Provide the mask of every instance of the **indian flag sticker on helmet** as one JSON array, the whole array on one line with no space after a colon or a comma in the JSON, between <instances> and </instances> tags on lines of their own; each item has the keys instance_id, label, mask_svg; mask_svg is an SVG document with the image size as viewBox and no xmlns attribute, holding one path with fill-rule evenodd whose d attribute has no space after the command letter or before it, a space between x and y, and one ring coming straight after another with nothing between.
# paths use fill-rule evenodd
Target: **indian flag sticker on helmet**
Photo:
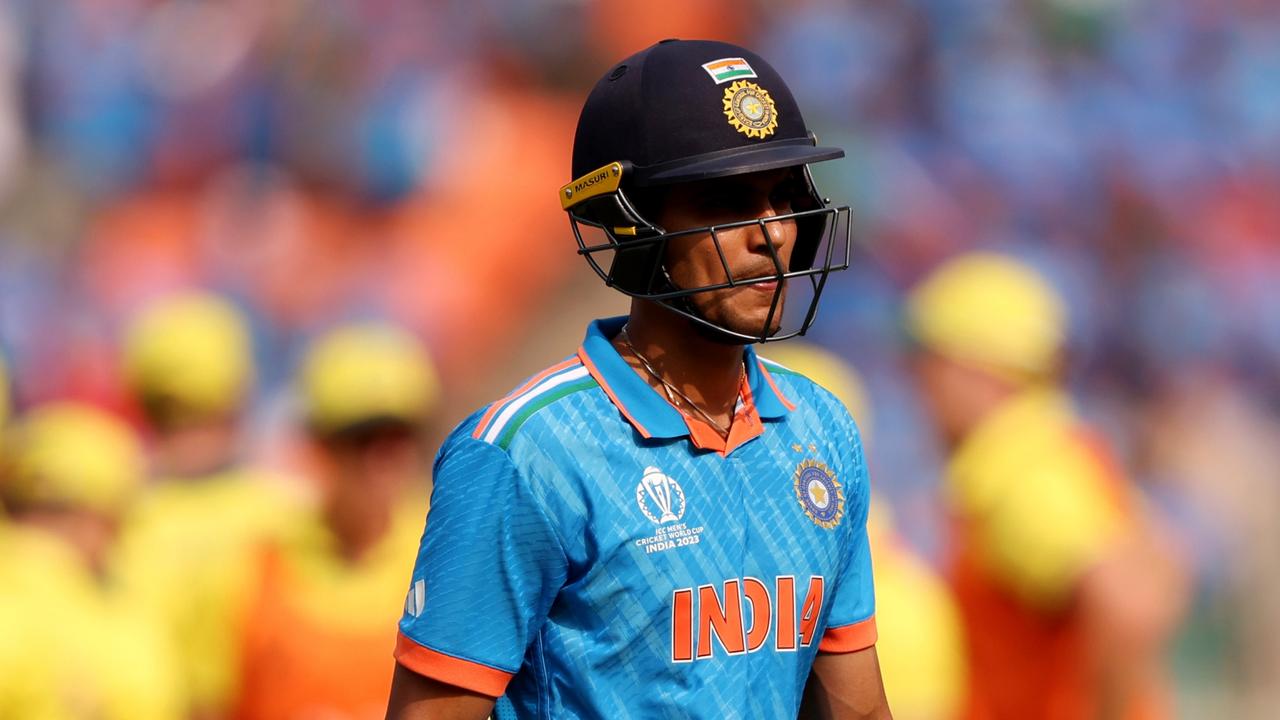
<instances>
[{"instance_id":1,"label":"indian flag sticker on helmet","mask_svg":"<svg viewBox=\"0 0 1280 720\"><path fill-rule=\"evenodd\" d=\"M718 59L702 65L702 67L718 85L731 80L741 78L757 78L756 73L745 59L738 57Z\"/></svg>"}]
</instances>

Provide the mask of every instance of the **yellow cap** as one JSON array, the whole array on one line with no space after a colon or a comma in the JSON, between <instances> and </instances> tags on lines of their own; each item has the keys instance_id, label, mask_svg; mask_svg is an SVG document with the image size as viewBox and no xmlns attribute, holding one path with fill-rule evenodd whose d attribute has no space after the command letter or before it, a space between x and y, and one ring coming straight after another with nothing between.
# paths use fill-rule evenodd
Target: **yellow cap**
<instances>
[{"instance_id":1,"label":"yellow cap","mask_svg":"<svg viewBox=\"0 0 1280 720\"><path fill-rule=\"evenodd\" d=\"M171 297L149 307L133 323L127 337L125 353L125 369L130 385L141 395L170 399L189 411L201 413L222 413L239 407L252 376L251 340L245 322L240 313L227 301L214 295L192 292Z\"/></svg>"},{"instance_id":2,"label":"yellow cap","mask_svg":"<svg viewBox=\"0 0 1280 720\"><path fill-rule=\"evenodd\" d=\"M934 352L960 360L978 363L996 370L1033 375L1045 375L1053 370L1066 333L1066 310L1062 300L1046 279L1028 266L1008 256L990 252L971 252L946 262L915 288L908 299L906 316L907 328L917 342Z\"/></svg>"},{"instance_id":3,"label":"yellow cap","mask_svg":"<svg viewBox=\"0 0 1280 720\"><path fill-rule=\"evenodd\" d=\"M386 324L366 323L345 326L331 331L319 339L308 352L302 371L301 383L307 418L313 427L324 432L336 430L375 418L392 418L415 424L423 422L434 409L439 395L439 384L434 366L417 339L402 329Z\"/></svg>"},{"instance_id":4,"label":"yellow cap","mask_svg":"<svg viewBox=\"0 0 1280 720\"><path fill-rule=\"evenodd\" d=\"M145 470L143 451L135 434L129 426L116 417L91 406L73 402L54 402L32 409L16 424L9 442L9 470L2 487L5 498L18 504L59 504L114 514L123 510L143 481Z\"/></svg>"},{"instance_id":5,"label":"yellow cap","mask_svg":"<svg viewBox=\"0 0 1280 720\"><path fill-rule=\"evenodd\" d=\"M833 353L821 347L800 341L788 341L769 346L766 352L767 358L807 377L834 394L846 407L864 434L869 431L871 423L871 407L862 377L851 365Z\"/></svg>"}]
</instances>

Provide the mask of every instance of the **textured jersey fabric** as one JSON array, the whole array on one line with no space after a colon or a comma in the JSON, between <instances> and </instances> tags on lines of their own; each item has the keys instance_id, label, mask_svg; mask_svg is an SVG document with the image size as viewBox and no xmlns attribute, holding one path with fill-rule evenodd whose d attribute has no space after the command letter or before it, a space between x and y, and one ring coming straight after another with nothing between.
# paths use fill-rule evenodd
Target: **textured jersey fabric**
<instances>
[{"instance_id":1,"label":"textured jersey fabric","mask_svg":"<svg viewBox=\"0 0 1280 720\"><path fill-rule=\"evenodd\" d=\"M728 441L682 415L627 365L609 342L623 318L593 322L578 353L530 379L505 398L467 418L448 438L437 456L431 506L400 626L398 662L423 675L494 696L506 695L520 718L702 718L795 716L815 653L861 650L875 643L874 604L866 528L869 485L856 426L836 398L799 375L757 357L748 346L742 396Z\"/></svg>"}]
</instances>

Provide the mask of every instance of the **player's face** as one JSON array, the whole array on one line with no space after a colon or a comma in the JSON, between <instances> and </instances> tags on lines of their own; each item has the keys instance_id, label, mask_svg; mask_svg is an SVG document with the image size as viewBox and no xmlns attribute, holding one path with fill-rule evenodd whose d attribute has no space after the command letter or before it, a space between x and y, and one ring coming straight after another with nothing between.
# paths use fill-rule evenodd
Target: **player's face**
<instances>
[{"instance_id":1,"label":"player's face","mask_svg":"<svg viewBox=\"0 0 1280 720\"><path fill-rule=\"evenodd\" d=\"M726 264L735 281L780 275L788 269L797 234L795 220L780 220L717 231L714 236L719 242L719 252L710 232L673 238L667 248L666 268L677 288L689 288L727 283ZM678 185L667 192L658 215L658 223L669 232L746 220L767 219L792 212L792 200L800 195L804 187L795 170L790 168ZM689 298L698 313L708 321L742 334L757 335L776 333L780 327L787 281L772 280L727 289L696 293ZM776 294L777 302L769 327L765 327Z\"/></svg>"},{"instance_id":2,"label":"player's face","mask_svg":"<svg viewBox=\"0 0 1280 720\"><path fill-rule=\"evenodd\" d=\"M377 515L394 506L406 490L421 479L421 469L427 460L416 429L409 426L390 422L380 426L349 434L325 445L328 462L324 488L329 504L348 516Z\"/></svg>"}]
</instances>

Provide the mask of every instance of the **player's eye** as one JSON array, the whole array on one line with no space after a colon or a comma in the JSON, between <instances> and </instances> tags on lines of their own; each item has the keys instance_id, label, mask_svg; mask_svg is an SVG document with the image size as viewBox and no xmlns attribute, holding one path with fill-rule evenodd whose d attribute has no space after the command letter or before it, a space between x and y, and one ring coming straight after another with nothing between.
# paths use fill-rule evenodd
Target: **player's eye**
<instances>
[{"instance_id":1,"label":"player's eye","mask_svg":"<svg viewBox=\"0 0 1280 720\"><path fill-rule=\"evenodd\" d=\"M792 181L785 181L774 188L769 197L770 204L777 211L790 212L792 208L796 205L798 200L803 197L802 188L799 183Z\"/></svg>"},{"instance_id":2,"label":"player's eye","mask_svg":"<svg viewBox=\"0 0 1280 720\"><path fill-rule=\"evenodd\" d=\"M750 216L759 208L759 197L749 192L734 192L727 190L722 190L704 194L700 199L699 204L703 210L706 217L717 222L726 222L738 220Z\"/></svg>"}]
</instances>

